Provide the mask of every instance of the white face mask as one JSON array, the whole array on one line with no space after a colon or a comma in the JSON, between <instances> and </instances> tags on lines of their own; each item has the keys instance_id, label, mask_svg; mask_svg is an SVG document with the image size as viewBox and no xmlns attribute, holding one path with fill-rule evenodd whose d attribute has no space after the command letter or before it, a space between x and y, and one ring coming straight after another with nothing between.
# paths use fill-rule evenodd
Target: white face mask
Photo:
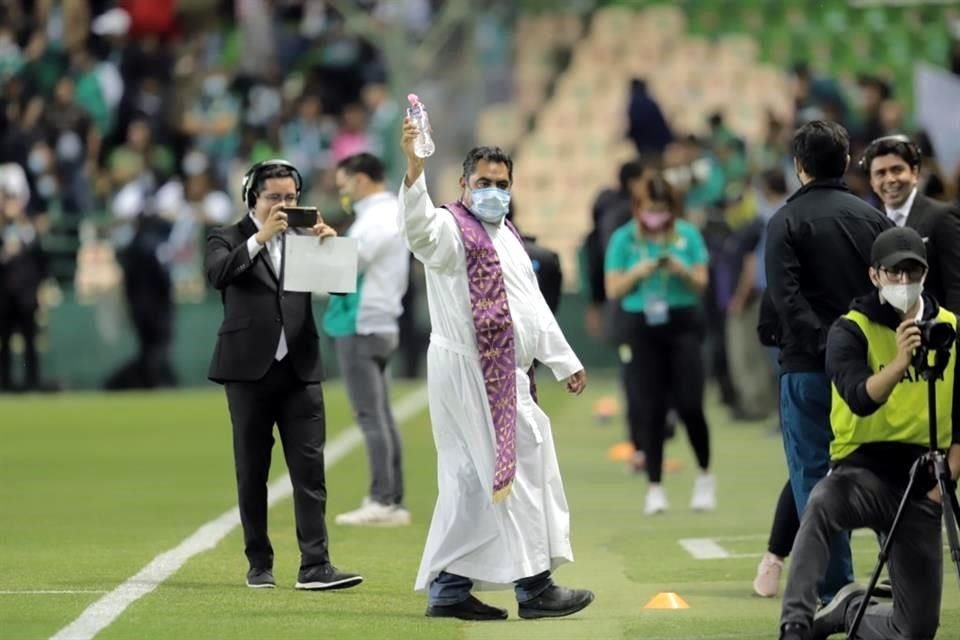
<instances>
[{"instance_id":1,"label":"white face mask","mask_svg":"<svg viewBox=\"0 0 960 640\"><path fill-rule=\"evenodd\" d=\"M905 313L916 303L920 296L923 288L923 282L918 283L902 284L885 284L880 287L880 298L903 313Z\"/></svg>"}]
</instances>

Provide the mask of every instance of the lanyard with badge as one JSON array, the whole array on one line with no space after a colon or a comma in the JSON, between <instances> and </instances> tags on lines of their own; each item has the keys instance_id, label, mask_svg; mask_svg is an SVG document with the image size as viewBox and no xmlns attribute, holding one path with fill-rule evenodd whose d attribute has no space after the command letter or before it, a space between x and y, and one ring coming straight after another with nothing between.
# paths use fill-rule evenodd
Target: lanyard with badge
<instances>
[{"instance_id":1,"label":"lanyard with badge","mask_svg":"<svg viewBox=\"0 0 960 640\"><path fill-rule=\"evenodd\" d=\"M657 256L656 260L658 266L648 280L642 283L644 296L643 312L647 326L661 326L669 323L669 306L667 300L667 291L669 274L662 268L669 257L669 249L665 247L664 252ZM647 258L648 245L640 245L641 261ZM655 278L656 286L652 286ZM654 259L651 253L650 259Z\"/></svg>"}]
</instances>

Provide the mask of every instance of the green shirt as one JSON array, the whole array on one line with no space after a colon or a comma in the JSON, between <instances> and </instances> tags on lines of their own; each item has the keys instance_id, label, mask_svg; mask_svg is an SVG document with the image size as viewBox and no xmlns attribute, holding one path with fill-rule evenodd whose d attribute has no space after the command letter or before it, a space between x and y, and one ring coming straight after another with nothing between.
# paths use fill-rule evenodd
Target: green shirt
<instances>
[{"instance_id":1,"label":"green shirt","mask_svg":"<svg viewBox=\"0 0 960 640\"><path fill-rule=\"evenodd\" d=\"M706 265L708 261L708 252L702 236L695 226L683 220L676 220L672 237L662 242L656 242L638 235L637 221L631 221L617 229L611 237L605 256L605 272L624 272L643 260L656 260L663 256L673 256L688 268L697 265ZM647 302L655 298L664 300L670 308L696 307L700 301L700 295L678 276L670 273L662 266L651 275L638 283L621 301L621 306L625 311L638 313L643 311Z\"/></svg>"},{"instance_id":2,"label":"green shirt","mask_svg":"<svg viewBox=\"0 0 960 640\"><path fill-rule=\"evenodd\" d=\"M363 274L359 274L357 288L355 292L342 295L330 296L323 320L323 328L327 335L334 338L356 335L357 331L357 318L361 291L363 283Z\"/></svg>"}]
</instances>

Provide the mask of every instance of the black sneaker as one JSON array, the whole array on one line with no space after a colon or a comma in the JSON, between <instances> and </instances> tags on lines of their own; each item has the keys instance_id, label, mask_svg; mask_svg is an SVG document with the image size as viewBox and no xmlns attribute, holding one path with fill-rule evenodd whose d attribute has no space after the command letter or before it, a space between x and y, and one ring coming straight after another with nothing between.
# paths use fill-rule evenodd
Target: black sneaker
<instances>
[{"instance_id":1,"label":"black sneaker","mask_svg":"<svg viewBox=\"0 0 960 640\"><path fill-rule=\"evenodd\" d=\"M330 564L304 568L299 571L295 588L301 590L324 590L345 589L360 585L363 581L363 577L357 574L342 572Z\"/></svg>"},{"instance_id":2,"label":"black sneaker","mask_svg":"<svg viewBox=\"0 0 960 640\"><path fill-rule=\"evenodd\" d=\"M507 610L487 605L471 594L465 601L450 605L431 605L427 607L425 615L429 617L448 618L455 618L463 620L478 621L504 620L508 618Z\"/></svg>"},{"instance_id":3,"label":"black sneaker","mask_svg":"<svg viewBox=\"0 0 960 640\"><path fill-rule=\"evenodd\" d=\"M271 569L255 568L250 568L247 573L246 578L246 586L252 588L275 588L276 584Z\"/></svg>"},{"instance_id":4,"label":"black sneaker","mask_svg":"<svg viewBox=\"0 0 960 640\"><path fill-rule=\"evenodd\" d=\"M780 640L808 640L807 628L797 623L786 623L781 627Z\"/></svg>"},{"instance_id":5,"label":"black sneaker","mask_svg":"<svg viewBox=\"0 0 960 640\"><path fill-rule=\"evenodd\" d=\"M579 590L552 585L539 596L529 601L519 604L518 611L520 617L526 619L532 619L548 617L561 617L571 615L580 611L588 606L594 599L594 594L588 590Z\"/></svg>"},{"instance_id":6,"label":"black sneaker","mask_svg":"<svg viewBox=\"0 0 960 640\"><path fill-rule=\"evenodd\" d=\"M854 598L864 595L867 587L856 583L850 583L839 590L830 602L815 614L810 636L811 640L824 640L833 634L845 632L846 628L846 614Z\"/></svg>"},{"instance_id":7,"label":"black sneaker","mask_svg":"<svg viewBox=\"0 0 960 640\"><path fill-rule=\"evenodd\" d=\"M872 595L878 598L885 599L893 599L893 589L892 584L888 578L880 581L875 585Z\"/></svg>"}]
</instances>

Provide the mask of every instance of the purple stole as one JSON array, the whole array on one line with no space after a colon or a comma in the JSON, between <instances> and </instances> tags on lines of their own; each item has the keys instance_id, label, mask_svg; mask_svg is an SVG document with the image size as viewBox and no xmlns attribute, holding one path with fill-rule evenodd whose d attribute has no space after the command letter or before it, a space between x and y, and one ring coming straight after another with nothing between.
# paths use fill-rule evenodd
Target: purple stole
<instances>
[{"instance_id":1,"label":"purple stole","mask_svg":"<svg viewBox=\"0 0 960 640\"><path fill-rule=\"evenodd\" d=\"M495 502L501 500L509 494L516 470L516 423L517 419L516 360L513 325L502 270L497 252L490 237L479 220L459 201L443 205L451 213L459 228L465 247L468 284L476 340L488 403L493 421L496 445L496 457L493 490ZM518 232L511 222L504 220L504 224L523 242ZM531 392L536 400L536 393L532 367L529 373L531 381Z\"/></svg>"}]
</instances>

